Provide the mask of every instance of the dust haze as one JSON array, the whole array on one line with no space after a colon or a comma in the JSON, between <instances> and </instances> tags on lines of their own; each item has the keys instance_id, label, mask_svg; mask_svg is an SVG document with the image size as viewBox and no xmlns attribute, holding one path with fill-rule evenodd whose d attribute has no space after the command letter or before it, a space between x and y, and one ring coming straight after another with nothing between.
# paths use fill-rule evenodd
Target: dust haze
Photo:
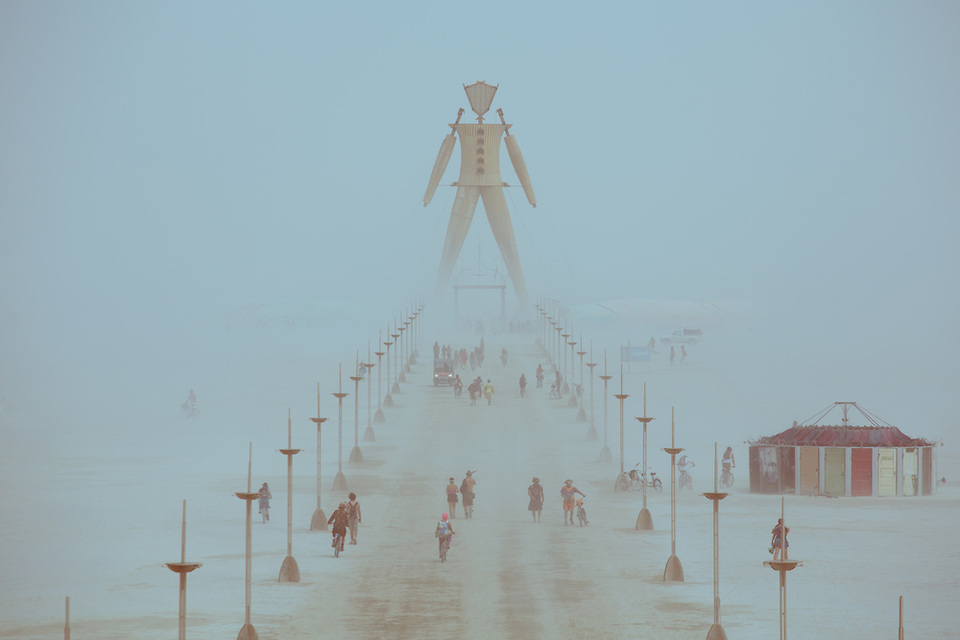
<instances>
[{"instance_id":1,"label":"dust haze","mask_svg":"<svg viewBox=\"0 0 960 640\"><path fill-rule=\"evenodd\" d=\"M798 593L790 624L815 625L821 638L850 635L838 594L858 589L853 609L888 634L897 597L905 592L923 637L947 637L956 626L958 551L935 540L942 566L922 573L912 551L887 560L903 574L874 573L820 590L837 565L847 574L892 549L918 549L933 518L956 524L959 421L953 408L960 354L960 182L959 10L953 5L898 6L588 7L544 17L529 7L484 6L480 28L474 11L420 4L411 7L168 5L162 7L9 3L0 12L0 327L0 477L17 509L0 523L0 637L48 637L61 627L65 595L81 632L170 638L176 625L175 580L159 564L178 557L180 500L188 499L188 552L205 566L190 578L189 625L207 636L236 633L243 617L243 507L230 493L245 488L248 442L254 442L253 482L274 487L275 522L255 529L255 603L262 637L311 637L320 623L364 637L637 637L702 637L713 615L709 503L688 493L679 498L680 544L689 582L664 589L658 581L669 547L669 500L657 496L656 535L643 541L632 529L637 497L613 494L619 454L619 405L609 399L609 464L569 408L536 389L519 399L515 379L551 362L537 342L537 311L518 304L508 279L504 317L497 291L462 291L457 319L451 293L433 291L460 159L457 150L429 207L421 201L439 145L461 106L474 121L461 85L481 80L499 85L491 113L501 107L523 152L539 205L530 208L504 152L500 164L520 257L533 302L547 300L600 369L606 352L612 395L621 385L619 351L688 327L704 330L683 368L669 365L665 349L623 373L626 465L637 463L645 382L654 468L667 480L670 411L676 409L678 441L696 461L695 492L710 488L714 440L734 448L741 463L721 540L724 625L733 635L770 634L776 623L776 578L761 566L780 500L748 494L746 440L781 431L835 401L856 401L911 436L937 441L939 494L915 500L822 501L794 499L793 543L807 565L790 578ZM367 394L390 389L385 357L355 399L351 376L422 301L425 308L417 363L360 465L343 465L365 508L360 544L334 563L326 536L305 528L315 500L315 418L320 387L324 505L328 515L342 497L329 491L337 465L336 389L344 385L344 457L353 445L354 401L361 435L367 420ZM434 341L472 350L482 334L458 321L483 319L487 361L477 373L498 386L492 405L475 407L431 386L430 349ZM432 535L445 481L478 468L477 518L460 522L449 565L439 572ZM481 203L459 257L454 283L501 282L506 271ZM274 583L285 545L286 475L282 456L289 408L295 445L294 546L305 582L291 593ZM563 528L556 493L567 476L589 495L589 536ZM548 497L542 523L530 534L525 489L534 475L544 478ZM178 413L191 388L196 392L200 418L184 421ZM595 422L602 428L602 384L595 380ZM563 608L569 593L586 600L578 613ZM332 581L345 587L340 601L323 597ZM451 616L434 611L449 599Z\"/></svg>"}]
</instances>

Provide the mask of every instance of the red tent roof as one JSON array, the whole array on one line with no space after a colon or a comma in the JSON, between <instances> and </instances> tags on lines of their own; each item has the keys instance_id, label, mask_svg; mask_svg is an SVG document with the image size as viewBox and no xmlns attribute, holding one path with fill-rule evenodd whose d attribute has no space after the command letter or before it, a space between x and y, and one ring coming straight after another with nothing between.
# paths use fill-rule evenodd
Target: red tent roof
<instances>
[{"instance_id":1,"label":"red tent roof","mask_svg":"<svg viewBox=\"0 0 960 640\"><path fill-rule=\"evenodd\" d=\"M772 436L759 438L755 443L763 445L800 446L872 447L915 447L932 446L936 444L920 438L911 438L900 431L896 426L810 426L798 425Z\"/></svg>"}]
</instances>

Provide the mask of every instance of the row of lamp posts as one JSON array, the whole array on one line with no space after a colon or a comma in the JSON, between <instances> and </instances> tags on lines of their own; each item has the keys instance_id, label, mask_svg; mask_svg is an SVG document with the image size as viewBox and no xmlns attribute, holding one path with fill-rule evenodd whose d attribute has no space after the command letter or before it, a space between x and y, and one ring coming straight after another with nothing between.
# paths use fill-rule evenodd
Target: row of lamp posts
<instances>
[{"instance_id":1,"label":"row of lamp posts","mask_svg":"<svg viewBox=\"0 0 960 640\"><path fill-rule=\"evenodd\" d=\"M245 532L245 608L244 623L238 635L238 640L258 640L259 636L251 622L252 514L252 502L260 498L259 492L252 491L252 441L249 446L247 484L246 491L236 492L236 496L246 503ZM410 372L410 364L416 362L418 320L425 306L420 303L397 329L398 333L390 334L394 341L378 342L387 348L386 352L376 351L379 365L384 354L388 356L388 387L391 376L389 354L391 345L397 344L399 353L396 382L405 382L404 371ZM366 378L368 382L368 424L364 436L364 442L376 441L371 422L384 423L383 406L393 406L389 393L381 405L381 382L378 368L378 405L376 417L372 417L371 371L374 366L368 345L368 362L360 364L358 351L356 375L350 376L355 382L355 445L350 457L351 462L363 462L363 457L359 445L359 381ZM288 408L287 447L278 451L287 457L287 552L280 569L278 582L300 582L300 572L292 551L292 457L302 450L292 448L292 419ZM180 561L164 564L179 576L179 605L178 634L179 640L186 639L186 574L200 567L201 563L185 561L186 535L186 499L183 505ZM317 390L318 416L310 419L317 426L317 505L311 519L310 531L327 530L326 516L321 506L321 437L322 425L328 418L320 416L320 386L318 382ZM338 471L333 483L334 491L345 491L347 487L342 465L343 433L343 400L348 394L342 391L342 365L339 390L333 394L338 400ZM69 601L67 597L65 635L66 640L70 638ZM405 352L408 356L403 366L399 362ZM395 382L392 391L399 394L399 385ZM409 329L407 336L402 335Z\"/></svg>"},{"instance_id":2,"label":"row of lamp posts","mask_svg":"<svg viewBox=\"0 0 960 640\"><path fill-rule=\"evenodd\" d=\"M574 353L580 356L580 389L583 389L583 358L588 352L583 349L582 332L579 340L581 351L573 351L577 342L567 340L571 335L555 318L558 314L554 308L553 315L544 300L534 306L538 312L538 343L557 368L562 368L564 377L562 393L569 393L570 389L566 382L568 371L565 345L570 345L572 366ZM701 494L713 503L713 530L714 618L706 640L726 640L726 635L720 621L719 572L719 502L730 494L719 491L719 480L717 446L715 442L714 491ZM663 449L671 457L671 552L664 569L663 580L683 582L684 578L683 568L676 551L676 455L685 450L675 445L675 421L673 407L671 413L671 446ZM635 524L635 530L653 530L653 520L647 505L647 427L654 418L647 416L646 397L646 384L644 384L643 416L634 418L643 425L642 490L642 507ZM786 548L783 546L780 560L773 560L764 563L778 573L780 585L780 639L786 640L786 574L801 563L786 558ZM611 462L611 455L608 443L608 413L607 409L608 383L612 376L607 373L607 356L604 352L604 373L598 377L604 382L603 444L600 454L600 462ZM630 396L623 392L623 367L621 358L621 392L615 395L620 404L620 477L624 477L624 400ZM590 373L590 427L587 433L587 441L595 441L597 437L594 421L594 400L593 369L599 363L587 362ZM588 422L582 401L577 416L577 422ZM576 394L572 393L569 403L571 407L578 407ZM786 531L785 518L781 513L781 525ZM781 535L781 544L785 545L786 535ZM592 361L592 343L589 356Z\"/></svg>"}]
</instances>

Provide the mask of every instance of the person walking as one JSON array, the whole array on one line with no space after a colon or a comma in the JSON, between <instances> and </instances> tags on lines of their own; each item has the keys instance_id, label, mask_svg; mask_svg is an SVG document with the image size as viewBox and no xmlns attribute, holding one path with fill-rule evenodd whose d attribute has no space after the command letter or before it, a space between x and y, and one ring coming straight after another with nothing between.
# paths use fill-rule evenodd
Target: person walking
<instances>
[{"instance_id":1,"label":"person walking","mask_svg":"<svg viewBox=\"0 0 960 640\"><path fill-rule=\"evenodd\" d=\"M528 495L530 499L528 509L531 513L534 522L540 522L544 498L544 491L538 477L532 477L532 483L528 488Z\"/></svg>"},{"instance_id":2,"label":"person walking","mask_svg":"<svg viewBox=\"0 0 960 640\"><path fill-rule=\"evenodd\" d=\"M687 352L685 348L685 345L681 345L681 357L680 362L681 366L685 366L686 364Z\"/></svg>"},{"instance_id":3,"label":"person walking","mask_svg":"<svg viewBox=\"0 0 960 640\"><path fill-rule=\"evenodd\" d=\"M459 490L454 478L450 476L448 485L446 487L446 497L448 504L448 510L451 518L454 518L457 504L459 500L458 495Z\"/></svg>"},{"instance_id":4,"label":"person walking","mask_svg":"<svg viewBox=\"0 0 960 640\"><path fill-rule=\"evenodd\" d=\"M580 490L573 486L573 479L567 479L560 492L562 497L565 526L567 523L569 513L569 524L573 525L574 512L576 504L575 494L579 494L584 497L586 496Z\"/></svg>"},{"instance_id":5,"label":"person walking","mask_svg":"<svg viewBox=\"0 0 960 640\"><path fill-rule=\"evenodd\" d=\"M544 372L542 365L538 364L536 371L536 378L537 388L543 388Z\"/></svg>"},{"instance_id":6,"label":"person walking","mask_svg":"<svg viewBox=\"0 0 960 640\"><path fill-rule=\"evenodd\" d=\"M463 501L464 518L471 518L473 513L473 504L475 496L474 487L476 485L476 481L472 476L472 471L468 470L460 486L460 491Z\"/></svg>"},{"instance_id":7,"label":"person walking","mask_svg":"<svg viewBox=\"0 0 960 640\"><path fill-rule=\"evenodd\" d=\"M492 398L495 392L495 388L489 378L483 387L483 392L486 399L489 405L493 404L492 403Z\"/></svg>"},{"instance_id":8,"label":"person walking","mask_svg":"<svg viewBox=\"0 0 960 640\"><path fill-rule=\"evenodd\" d=\"M362 516L360 506L355 493L351 492L347 504L348 525L351 537L350 542L351 546L357 544L358 527L362 520Z\"/></svg>"},{"instance_id":9,"label":"person walking","mask_svg":"<svg viewBox=\"0 0 960 640\"><path fill-rule=\"evenodd\" d=\"M475 406L477 402L477 399L481 392L481 385L475 380L468 386L468 390L470 397L471 405Z\"/></svg>"},{"instance_id":10,"label":"person walking","mask_svg":"<svg viewBox=\"0 0 960 640\"><path fill-rule=\"evenodd\" d=\"M674 366L676 354L675 349L672 345L671 347L669 356L670 360L670 366Z\"/></svg>"},{"instance_id":11,"label":"person walking","mask_svg":"<svg viewBox=\"0 0 960 640\"><path fill-rule=\"evenodd\" d=\"M524 374L522 372L519 381L520 393L520 397L525 397L525 389L527 385L527 381Z\"/></svg>"}]
</instances>

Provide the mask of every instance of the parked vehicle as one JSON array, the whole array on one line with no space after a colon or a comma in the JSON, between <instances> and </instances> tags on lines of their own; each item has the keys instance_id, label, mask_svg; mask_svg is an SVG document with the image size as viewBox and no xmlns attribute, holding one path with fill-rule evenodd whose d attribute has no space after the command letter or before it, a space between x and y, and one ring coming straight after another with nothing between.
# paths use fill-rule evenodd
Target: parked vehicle
<instances>
[{"instance_id":1,"label":"parked vehicle","mask_svg":"<svg viewBox=\"0 0 960 640\"><path fill-rule=\"evenodd\" d=\"M684 329L675 331L671 335L662 337L661 339L661 343L666 344L686 344L691 345L695 344L700 340L702 340L702 330L698 329Z\"/></svg>"},{"instance_id":2,"label":"parked vehicle","mask_svg":"<svg viewBox=\"0 0 960 640\"><path fill-rule=\"evenodd\" d=\"M452 386L454 379L454 360L449 358L438 358L434 360L434 367L433 386Z\"/></svg>"}]
</instances>

